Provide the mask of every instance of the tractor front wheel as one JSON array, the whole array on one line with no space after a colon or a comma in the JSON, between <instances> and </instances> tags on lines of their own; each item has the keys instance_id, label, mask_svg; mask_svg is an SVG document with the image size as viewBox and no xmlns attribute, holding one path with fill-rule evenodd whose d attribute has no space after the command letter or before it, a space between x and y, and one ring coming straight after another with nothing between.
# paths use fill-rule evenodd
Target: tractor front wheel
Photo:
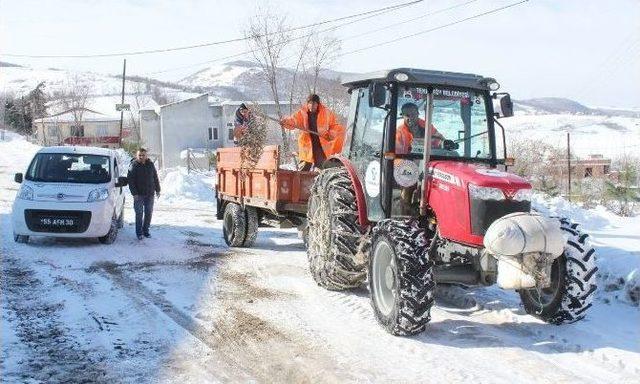
<instances>
[{"instance_id":1,"label":"tractor front wheel","mask_svg":"<svg viewBox=\"0 0 640 384\"><path fill-rule=\"evenodd\" d=\"M369 267L369 288L375 315L380 324L390 333L396 335L413 335L423 331L430 319L430 310L434 302L435 284L433 274L433 263L429 260L428 245L424 229L420 228L416 220L382 220L373 230Z\"/></svg>"},{"instance_id":2,"label":"tractor front wheel","mask_svg":"<svg viewBox=\"0 0 640 384\"><path fill-rule=\"evenodd\" d=\"M526 312L547 322L554 324L573 323L585 317L586 312L592 305L593 298L596 288L596 274L597 270L595 252L589 243L588 235L581 232L577 224L573 223L566 219L560 219L562 229L568 236L568 240L565 246L564 253L554 261L551 271L551 283L550 287L540 289L535 288L518 291Z\"/></svg>"}]
</instances>

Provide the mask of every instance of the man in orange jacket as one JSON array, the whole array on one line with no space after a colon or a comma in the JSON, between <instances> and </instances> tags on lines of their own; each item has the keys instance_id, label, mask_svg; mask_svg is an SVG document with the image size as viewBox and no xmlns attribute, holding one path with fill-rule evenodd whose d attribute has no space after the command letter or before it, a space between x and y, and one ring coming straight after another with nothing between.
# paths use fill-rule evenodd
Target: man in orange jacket
<instances>
[{"instance_id":1,"label":"man in orange jacket","mask_svg":"<svg viewBox=\"0 0 640 384\"><path fill-rule=\"evenodd\" d=\"M311 94L307 99L306 105L302 106L298 111L291 116L281 119L281 125L287 129L299 129L301 130L298 140L298 154L302 164L301 170L307 171L314 167L318 167L329 157L342 151L344 140L345 128L339 124L336 115L320 102L319 96L315 94Z\"/></svg>"},{"instance_id":2,"label":"man in orange jacket","mask_svg":"<svg viewBox=\"0 0 640 384\"><path fill-rule=\"evenodd\" d=\"M403 123L396 128L396 154L407 154L411 152L411 148L414 138L425 138L425 128L426 124L424 120L419 118L419 110L416 104L409 102L401 106L401 115L403 118ZM431 132L432 136L431 143L431 148L440 148L444 137L432 124L431 126Z\"/></svg>"}]
</instances>

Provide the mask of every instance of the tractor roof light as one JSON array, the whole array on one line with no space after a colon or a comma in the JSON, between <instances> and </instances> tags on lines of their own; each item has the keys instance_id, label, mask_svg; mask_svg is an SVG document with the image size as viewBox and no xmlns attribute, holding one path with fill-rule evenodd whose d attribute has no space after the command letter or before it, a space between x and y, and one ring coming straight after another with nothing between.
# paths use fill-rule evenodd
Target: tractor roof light
<instances>
[{"instance_id":1,"label":"tractor roof light","mask_svg":"<svg viewBox=\"0 0 640 384\"><path fill-rule=\"evenodd\" d=\"M485 79L481 80L481 83L485 84L491 91L498 91L496 90L500 89L500 84L493 78L483 78Z\"/></svg>"},{"instance_id":2,"label":"tractor roof light","mask_svg":"<svg viewBox=\"0 0 640 384\"><path fill-rule=\"evenodd\" d=\"M394 74L394 78L398 81L403 82L408 80L409 78L409 77L406 73L400 72Z\"/></svg>"}]
</instances>

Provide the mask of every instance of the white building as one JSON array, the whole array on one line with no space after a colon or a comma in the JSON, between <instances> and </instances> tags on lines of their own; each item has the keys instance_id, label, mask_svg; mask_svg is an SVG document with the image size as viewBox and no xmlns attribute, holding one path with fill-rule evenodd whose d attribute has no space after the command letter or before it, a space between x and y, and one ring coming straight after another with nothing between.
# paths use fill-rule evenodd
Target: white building
<instances>
[{"instance_id":1,"label":"white building","mask_svg":"<svg viewBox=\"0 0 640 384\"><path fill-rule=\"evenodd\" d=\"M236 110L243 101L234 101L218 102L211 99L206 93L195 97L153 108L140 110L140 125L141 145L147 149L150 157L155 160L159 167L164 168L185 165L185 160L181 158L181 153L189 148L204 148L213 150L220 147L233 147L233 130ZM276 113L274 102L257 102L266 114L275 117ZM269 135L270 141L277 140L278 135L273 132ZM281 104L284 113L288 114L290 106ZM253 103L245 102L246 106Z\"/></svg>"}]
</instances>

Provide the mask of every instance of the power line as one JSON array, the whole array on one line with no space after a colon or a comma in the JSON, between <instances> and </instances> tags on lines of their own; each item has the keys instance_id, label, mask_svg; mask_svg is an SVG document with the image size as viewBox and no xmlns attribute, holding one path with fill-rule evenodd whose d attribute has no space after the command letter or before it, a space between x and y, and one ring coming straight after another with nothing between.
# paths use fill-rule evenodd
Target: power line
<instances>
[{"instance_id":1,"label":"power line","mask_svg":"<svg viewBox=\"0 0 640 384\"><path fill-rule=\"evenodd\" d=\"M378 32L384 30L403 24L411 22L457 8L466 6L479 0L471 0L466 2L433 11L410 19L406 19L402 21L384 26L379 28L341 39L342 40L347 40ZM143 75L152 75L170 72L177 70L186 69L202 65L234 58L240 57L254 52L254 50L248 50L243 52L206 61L190 64L183 66L174 67L158 71L144 73ZM290 40L289 42L303 39L313 35L335 30L342 27L351 25L358 22L392 11L391 9L377 14L367 16L348 23L341 24L322 30L299 36Z\"/></svg>"},{"instance_id":2,"label":"power line","mask_svg":"<svg viewBox=\"0 0 640 384\"><path fill-rule=\"evenodd\" d=\"M374 14L387 11L395 10L417 4L425 0L415 0L407 2L385 7L337 18L325 20L319 22L290 28L283 31L279 31L250 37L241 37L225 40L185 46L161 49L145 50L125 52L98 54L76 55L46 55L8 54L3 54L1 56L21 58L31 58L35 59L46 58L97 58L151 54L185 50L200 48L231 43L236 42L245 41L252 38L269 36L278 33L287 33L344 20L352 19L357 17Z\"/></svg>"},{"instance_id":3,"label":"power line","mask_svg":"<svg viewBox=\"0 0 640 384\"><path fill-rule=\"evenodd\" d=\"M497 8L478 14L465 18L446 24L417 32L412 34L406 35L393 39L354 50L338 54L334 57L340 57L364 51L369 49L378 47L420 35L429 33L455 25L485 16L528 2L530 0L524 0L501 7Z\"/></svg>"},{"instance_id":4,"label":"power line","mask_svg":"<svg viewBox=\"0 0 640 384\"><path fill-rule=\"evenodd\" d=\"M349 36L341 39L342 40L348 40L359 37L389 29L398 26L402 25L435 15L441 13L461 7L468 5L475 2L480 0L471 0L466 2L457 4L444 8L433 11L419 16L401 21L381 27L364 32Z\"/></svg>"}]
</instances>

